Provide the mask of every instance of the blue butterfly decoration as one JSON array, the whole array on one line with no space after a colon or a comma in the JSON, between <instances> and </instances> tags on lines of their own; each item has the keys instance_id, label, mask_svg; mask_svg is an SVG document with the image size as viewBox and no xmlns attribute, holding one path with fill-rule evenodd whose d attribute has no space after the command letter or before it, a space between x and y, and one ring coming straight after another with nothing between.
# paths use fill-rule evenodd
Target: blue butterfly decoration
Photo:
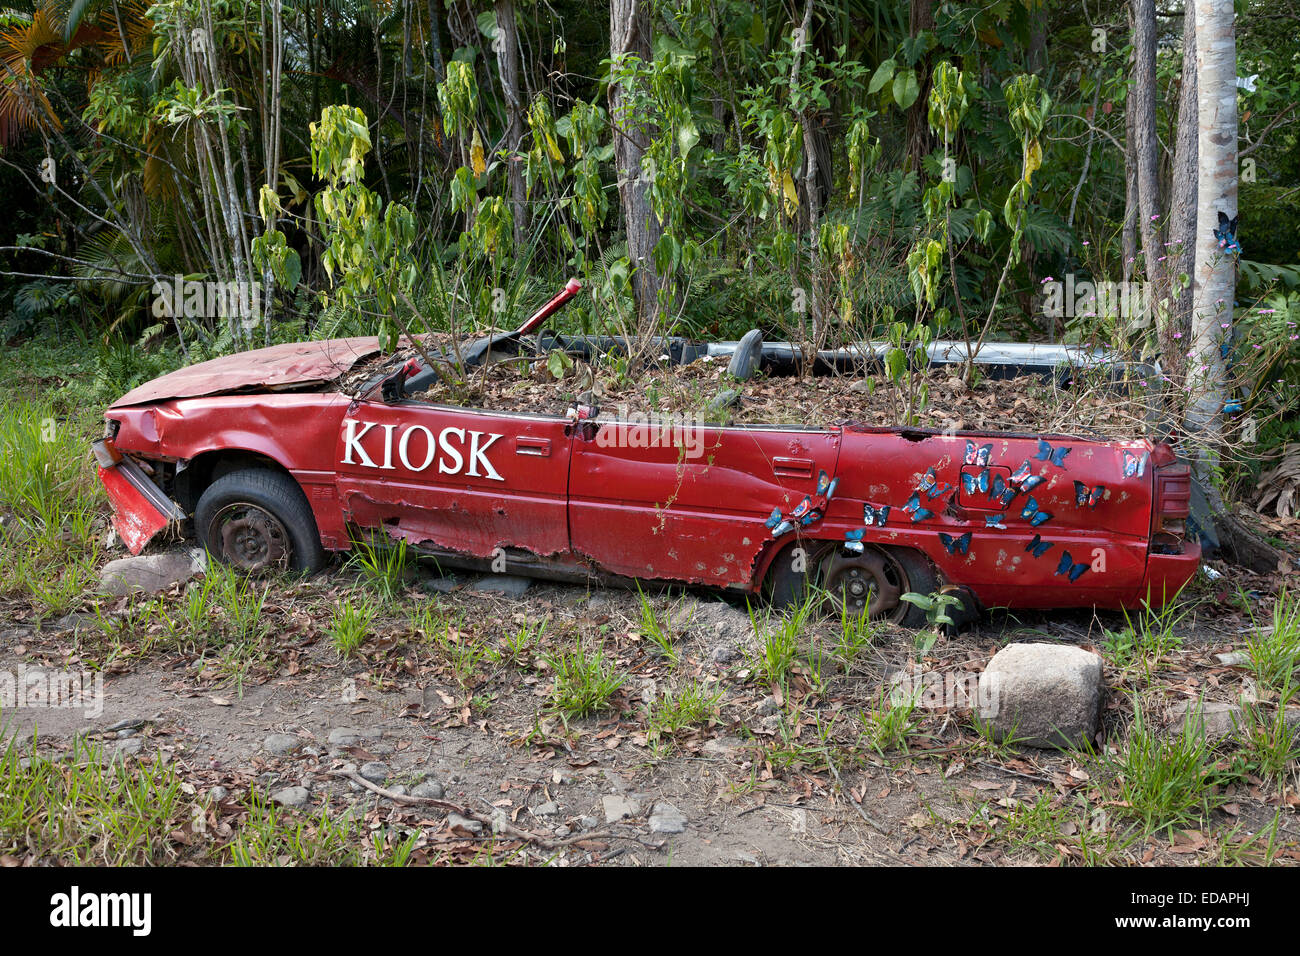
<instances>
[{"instance_id":1,"label":"blue butterfly decoration","mask_svg":"<svg viewBox=\"0 0 1300 956\"><path fill-rule=\"evenodd\" d=\"M939 537L942 543L949 554L967 554L972 537L972 533L968 531L957 539L943 532L939 532Z\"/></svg>"},{"instance_id":2,"label":"blue butterfly decoration","mask_svg":"<svg viewBox=\"0 0 1300 956\"><path fill-rule=\"evenodd\" d=\"M769 518L765 521L765 526L770 529L774 538L778 538L794 530L796 526L794 522L782 518L781 510L778 506L773 511Z\"/></svg>"},{"instance_id":3,"label":"blue butterfly decoration","mask_svg":"<svg viewBox=\"0 0 1300 956\"><path fill-rule=\"evenodd\" d=\"M1031 461L1027 457L1010 477L1010 481L1015 484L1019 484L1031 475L1032 471Z\"/></svg>"},{"instance_id":4,"label":"blue butterfly decoration","mask_svg":"<svg viewBox=\"0 0 1300 956\"><path fill-rule=\"evenodd\" d=\"M989 463L993 446L992 443L986 444L977 448L973 441L967 440L964 460L964 464L969 465L987 466Z\"/></svg>"},{"instance_id":5,"label":"blue butterfly decoration","mask_svg":"<svg viewBox=\"0 0 1300 956\"><path fill-rule=\"evenodd\" d=\"M927 469L919 485L917 490L921 492L929 491L935 485L937 478L934 468L932 467Z\"/></svg>"},{"instance_id":6,"label":"blue butterfly decoration","mask_svg":"<svg viewBox=\"0 0 1300 956\"><path fill-rule=\"evenodd\" d=\"M890 510L890 506L886 505L880 508L874 508L869 504L864 504L864 524L868 526L882 527L886 526Z\"/></svg>"},{"instance_id":7,"label":"blue butterfly decoration","mask_svg":"<svg viewBox=\"0 0 1300 956\"><path fill-rule=\"evenodd\" d=\"M977 481L975 474L968 472L961 472L961 479L962 485L964 492L968 495L974 495L976 491Z\"/></svg>"},{"instance_id":8,"label":"blue butterfly decoration","mask_svg":"<svg viewBox=\"0 0 1300 956\"><path fill-rule=\"evenodd\" d=\"M1004 509L1008 507L1018 492L1017 489L1007 484L1001 476L995 476L992 483L992 489L990 495L992 499L1000 500L1001 505Z\"/></svg>"},{"instance_id":9,"label":"blue butterfly decoration","mask_svg":"<svg viewBox=\"0 0 1300 956\"><path fill-rule=\"evenodd\" d=\"M914 523L926 520L934 516L933 512L920 506L912 516L911 521Z\"/></svg>"},{"instance_id":10,"label":"blue butterfly decoration","mask_svg":"<svg viewBox=\"0 0 1300 956\"><path fill-rule=\"evenodd\" d=\"M1236 236L1239 215L1229 219L1227 215L1220 211L1218 215L1219 226L1213 230L1213 236L1218 242L1219 248L1228 254L1239 256L1242 252L1242 248Z\"/></svg>"},{"instance_id":11,"label":"blue butterfly decoration","mask_svg":"<svg viewBox=\"0 0 1300 956\"><path fill-rule=\"evenodd\" d=\"M986 528L994 528L1006 531L1007 527L1003 521L1005 516L1001 513L996 515L986 515L984 518Z\"/></svg>"},{"instance_id":12,"label":"blue butterfly decoration","mask_svg":"<svg viewBox=\"0 0 1300 956\"><path fill-rule=\"evenodd\" d=\"M1053 543L1041 541L1041 536L1036 534L1030 543L1026 546L1024 550L1033 554L1035 558L1040 558L1048 550L1055 545Z\"/></svg>"},{"instance_id":13,"label":"blue butterfly decoration","mask_svg":"<svg viewBox=\"0 0 1300 956\"><path fill-rule=\"evenodd\" d=\"M1033 527L1037 527L1049 520L1054 516L1050 513L1040 510L1036 499L1030 496L1025 507L1022 511L1021 516L1023 519L1028 520Z\"/></svg>"},{"instance_id":14,"label":"blue butterfly decoration","mask_svg":"<svg viewBox=\"0 0 1300 956\"><path fill-rule=\"evenodd\" d=\"M1149 459L1149 452L1145 452L1140 456L1136 456L1126 450L1123 453L1123 474L1125 478L1138 477L1142 477Z\"/></svg>"},{"instance_id":15,"label":"blue butterfly decoration","mask_svg":"<svg viewBox=\"0 0 1300 956\"><path fill-rule=\"evenodd\" d=\"M1020 486L1019 491L1026 494L1045 481L1044 477L1040 475L1031 475L1023 481Z\"/></svg>"},{"instance_id":16,"label":"blue butterfly decoration","mask_svg":"<svg viewBox=\"0 0 1300 956\"><path fill-rule=\"evenodd\" d=\"M794 519L802 519L812 512L812 500L810 496L806 496L789 516Z\"/></svg>"},{"instance_id":17,"label":"blue butterfly decoration","mask_svg":"<svg viewBox=\"0 0 1300 956\"><path fill-rule=\"evenodd\" d=\"M823 469L819 474L817 489L816 493L820 496L825 496L828 500L833 496L838 483L838 477L831 480Z\"/></svg>"},{"instance_id":18,"label":"blue butterfly decoration","mask_svg":"<svg viewBox=\"0 0 1300 956\"><path fill-rule=\"evenodd\" d=\"M851 530L845 532L845 540L844 547L851 552L861 554L864 550L862 539L866 528L859 528Z\"/></svg>"},{"instance_id":19,"label":"blue butterfly decoration","mask_svg":"<svg viewBox=\"0 0 1300 956\"><path fill-rule=\"evenodd\" d=\"M1071 582L1077 581L1080 576L1089 569L1089 564L1078 564L1074 563L1070 552L1066 551L1062 553L1060 561L1054 575L1066 575Z\"/></svg>"},{"instance_id":20,"label":"blue butterfly decoration","mask_svg":"<svg viewBox=\"0 0 1300 956\"><path fill-rule=\"evenodd\" d=\"M1069 447L1059 447L1055 449L1047 442L1039 438L1038 443L1038 452L1032 457L1041 461L1048 461L1061 468L1065 467L1064 460L1071 450Z\"/></svg>"},{"instance_id":21,"label":"blue butterfly decoration","mask_svg":"<svg viewBox=\"0 0 1300 956\"><path fill-rule=\"evenodd\" d=\"M990 470L986 467L979 472L977 483L979 491L987 494L990 489Z\"/></svg>"},{"instance_id":22,"label":"blue butterfly decoration","mask_svg":"<svg viewBox=\"0 0 1300 956\"><path fill-rule=\"evenodd\" d=\"M909 497L909 498L903 507L903 510L910 513L914 512L921 508L919 493L915 493Z\"/></svg>"},{"instance_id":23,"label":"blue butterfly decoration","mask_svg":"<svg viewBox=\"0 0 1300 956\"><path fill-rule=\"evenodd\" d=\"M927 492L927 498L931 499L947 493L952 490L952 486L945 482L942 484L937 484Z\"/></svg>"},{"instance_id":24,"label":"blue butterfly decoration","mask_svg":"<svg viewBox=\"0 0 1300 956\"><path fill-rule=\"evenodd\" d=\"M1082 507L1086 505L1091 508L1095 506L1103 497L1105 493L1105 487L1101 485L1089 488L1082 482L1075 480L1074 485L1077 506Z\"/></svg>"}]
</instances>

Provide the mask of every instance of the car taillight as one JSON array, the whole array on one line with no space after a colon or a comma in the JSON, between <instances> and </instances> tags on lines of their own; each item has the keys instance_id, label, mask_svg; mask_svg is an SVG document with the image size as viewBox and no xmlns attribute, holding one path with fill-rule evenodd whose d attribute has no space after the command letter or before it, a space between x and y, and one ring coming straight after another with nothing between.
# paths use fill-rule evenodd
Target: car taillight
<instances>
[{"instance_id":1,"label":"car taillight","mask_svg":"<svg viewBox=\"0 0 1300 956\"><path fill-rule=\"evenodd\" d=\"M1186 521L1190 513L1191 489L1191 474L1188 465L1176 463L1156 466L1155 475L1151 537L1151 549L1157 553L1180 554L1187 534Z\"/></svg>"}]
</instances>

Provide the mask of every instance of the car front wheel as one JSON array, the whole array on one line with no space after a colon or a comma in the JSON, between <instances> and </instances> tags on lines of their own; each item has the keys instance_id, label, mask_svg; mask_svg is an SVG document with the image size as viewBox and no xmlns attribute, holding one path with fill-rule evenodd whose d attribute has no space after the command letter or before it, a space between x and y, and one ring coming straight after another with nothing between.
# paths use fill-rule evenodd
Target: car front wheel
<instances>
[{"instance_id":1,"label":"car front wheel","mask_svg":"<svg viewBox=\"0 0 1300 956\"><path fill-rule=\"evenodd\" d=\"M311 573L321 569L326 559L311 509L300 487L287 475L267 469L255 468L231 472L212 483L200 497L195 510L195 527L200 542L215 559L249 573L277 570L290 570Z\"/></svg>"}]
</instances>

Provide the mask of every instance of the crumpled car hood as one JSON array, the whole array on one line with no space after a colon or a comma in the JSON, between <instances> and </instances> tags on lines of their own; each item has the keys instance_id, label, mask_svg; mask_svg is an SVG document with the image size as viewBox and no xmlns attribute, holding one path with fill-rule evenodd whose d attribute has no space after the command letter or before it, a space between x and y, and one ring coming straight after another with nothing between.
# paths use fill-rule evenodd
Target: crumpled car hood
<instances>
[{"instance_id":1,"label":"crumpled car hood","mask_svg":"<svg viewBox=\"0 0 1300 956\"><path fill-rule=\"evenodd\" d=\"M275 390L329 382L344 374L360 361L381 351L377 336L358 337L278 345L218 358L174 371L137 387L116 401L112 407L138 405L179 398L189 398L248 391Z\"/></svg>"}]
</instances>

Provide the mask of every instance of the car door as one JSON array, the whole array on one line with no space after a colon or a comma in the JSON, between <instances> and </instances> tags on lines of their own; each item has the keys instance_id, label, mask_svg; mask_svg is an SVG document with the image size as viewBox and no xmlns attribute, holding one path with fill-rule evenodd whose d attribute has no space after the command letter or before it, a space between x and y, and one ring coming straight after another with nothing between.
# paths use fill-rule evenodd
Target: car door
<instances>
[{"instance_id":1,"label":"car door","mask_svg":"<svg viewBox=\"0 0 1300 956\"><path fill-rule=\"evenodd\" d=\"M573 550L611 572L632 577L667 579L716 586L748 587L754 579L756 559L772 537L764 523L775 507L787 514L807 495L815 495L819 473L834 474L840 443L839 430L741 427L726 428L685 423L658 426L640 422L595 420L575 432L570 469L570 531Z\"/></svg>"},{"instance_id":2,"label":"car door","mask_svg":"<svg viewBox=\"0 0 1300 956\"><path fill-rule=\"evenodd\" d=\"M458 552L480 558L495 557L500 549L518 549L542 556L568 551L566 503L570 442L564 418L478 410L408 401L397 402L361 401L352 404L342 421L335 455L340 499L346 519L364 528L383 529L392 536L435 549Z\"/></svg>"}]
</instances>

